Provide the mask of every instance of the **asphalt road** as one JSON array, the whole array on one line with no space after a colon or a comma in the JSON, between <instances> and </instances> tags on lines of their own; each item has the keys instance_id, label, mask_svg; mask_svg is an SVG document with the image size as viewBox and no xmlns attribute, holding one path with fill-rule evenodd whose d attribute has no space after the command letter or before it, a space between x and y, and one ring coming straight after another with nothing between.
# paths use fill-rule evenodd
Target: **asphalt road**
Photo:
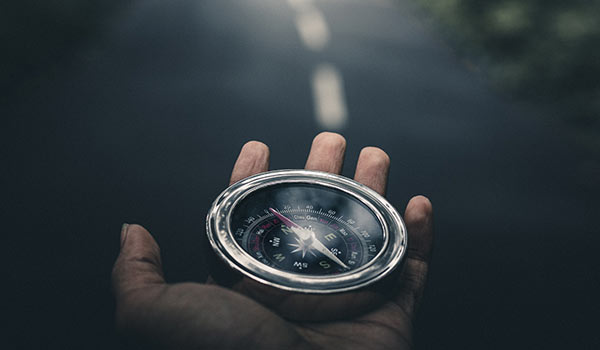
<instances>
[{"instance_id":1,"label":"asphalt road","mask_svg":"<svg viewBox=\"0 0 600 350\"><path fill-rule=\"evenodd\" d=\"M109 274L118 249L120 223L142 222L160 242L168 281L203 281L206 274L200 254L204 239L204 217L214 197L227 185L229 173L242 143L256 138L270 145L272 169L302 167L313 136L321 130L336 130L349 141L344 175L352 176L359 150L369 144L386 149L393 160L387 197L401 209L413 194L426 194L434 203L437 233L430 281L417 326L416 349L591 348L600 344L595 324L598 313L599 278L596 249L600 241L595 221L599 212L598 164L559 123L546 119L542 108L523 105L492 91L482 77L459 60L428 24L421 21L408 0L220 1L132 1L107 20L100 33L83 42L37 78L28 78L2 99L4 179L2 209L4 216L3 253L4 280L9 289L5 302L8 348L108 348L118 343L113 331Z\"/></svg>"}]
</instances>

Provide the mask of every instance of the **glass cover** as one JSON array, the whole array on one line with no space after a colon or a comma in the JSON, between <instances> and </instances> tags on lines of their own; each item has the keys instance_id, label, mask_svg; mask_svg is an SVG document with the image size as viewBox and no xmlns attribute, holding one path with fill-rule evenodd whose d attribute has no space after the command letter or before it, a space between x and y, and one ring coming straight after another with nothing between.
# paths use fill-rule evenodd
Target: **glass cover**
<instances>
[{"instance_id":1,"label":"glass cover","mask_svg":"<svg viewBox=\"0 0 600 350\"><path fill-rule=\"evenodd\" d=\"M234 210L231 221L231 228L240 247L255 259L267 265L283 271L312 275L330 275L344 273L358 269L373 260L384 246L384 235L379 220L369 208L353 196L342 191L322 185L297 183L285 183L265 187L251 193L240 201Z\"/></svg>"}]
</instances>

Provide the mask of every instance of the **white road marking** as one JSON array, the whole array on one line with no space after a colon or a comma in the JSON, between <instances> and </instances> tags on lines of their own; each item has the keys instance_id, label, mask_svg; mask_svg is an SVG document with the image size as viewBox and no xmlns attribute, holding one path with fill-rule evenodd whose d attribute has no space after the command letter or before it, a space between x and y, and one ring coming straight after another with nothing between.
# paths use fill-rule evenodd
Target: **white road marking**
<instances>
[{"instance_id":1,"label":"white road marking","mask_svg":"<svg viewBox=\"0 0 600 350\"><path fill-rule=\"evenodd\" d=\"M329 41L330 35L329 29L323 15L319 9L317 8L312 0L288 0L289 5L296 11L296 16L295 23L300 37L304 45L309 49L315 51L319 51L326 47Z\"/></svg>"},{"instance_id":2,"label":"white road marking","mask_svg":"<svg viewBox=\"0 0 600 350\"><path fill-rule=\"evenodd\" d=\"M343 83L340 72L331 64L320 64L314 70L312 76L312 88L316 120L320 127L324 129L335 130L341 129L346 125L348 116L343 87ZM295 10L296 14L295 23L300 39L307 48L313 51L321 51L329 44L330 38L330 32L326 21L323 14L316 6L313 0L286 0L291 8Z\"/></svg>"},{"instance_id":3,"label":"white road marking","mask_svg":"<svg viewBox=\"0 0 600 350\"><path fill-rule=\"evenodd\" d=\"M343 88L343 82L340 74L335 67L329 64L320 64L315 69L312 76L312 82L313 98L315 102L315 113L317 121L322 128L336 130L345 126L347 122L347 112Z\"/></svg>"}]
</instances>

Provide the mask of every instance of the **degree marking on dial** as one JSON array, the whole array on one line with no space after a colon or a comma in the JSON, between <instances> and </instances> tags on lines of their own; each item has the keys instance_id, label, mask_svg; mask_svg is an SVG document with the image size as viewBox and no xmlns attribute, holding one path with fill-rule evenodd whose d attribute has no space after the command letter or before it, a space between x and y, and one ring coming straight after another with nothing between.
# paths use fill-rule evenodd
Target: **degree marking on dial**
<instances>
[{"instance_id":1,"label":"degree marking on dial","mask_svg":"<svg viewBox=\"0 0 600 350\"><path fill-rule=\"evenodd\" d=\"M327 213L322 212L322 208L318 211L305 208L300 208L298 205L298 211L310 212L328 217L353 229L354 230L358 230L361 228L359 227L354 227L351 225L346 221L340 220L344 217L342 215L338 218L334 216ZM288 213L294 210L291 209L285 210L280 211L277 209L278 212L283 213ZM330 226L331 222L330 222L325 225ZM272 213L268 216L274 216ZM369 239L367 242L370 241Z\"/></svg>"},{"instance_id":2,"label":"degree marking on dial","mask_svg":"<svg viewBox=\"0 0 600 350\"><path fill-rule=\"evenodd\" d=\"M346 221L340 220L345 216L341 215L339 218L326 212L322 212L323 208L318 211L307 208L300 208L299 205L297 211L291 208L280 211L278 210L279 213L314 213L317 217L333 219L329 223L321 222L321 224L331 228L336 232L343 230L338 225L354 231L357 229ZM263 216L257 214L258 220L255 222L261 222L265 218L272 218L276 216L271 213L269 213ZM371 258L376 255L376 254L364 249L365 256ZM372 241L357 233L357 237L361 238L361 241L366 243ZM242 225L245 229L256 226L253 224ZM351 241L353 241L353 237L349 237L346 243L346 248ZM354 261L344 261L347 263L354 265ZM311 255L317 256L313 251L310 251ZM356 243L352 243L353 247ZM354 255L351 259L355 259ZM269 265L271 263L265 262ZM328 251L325 253L329 253L329 249ZM351 219L347 219L350 220L355 221Z\"/></svg>"},{"instance_id":3,"label":"degree marking on dial","mask_svg":"<svg viewBox=\"0 0 600 350\"><path fill-rule=\"evenodd\" d=\"M315 232L304 228L295 222L278 212L272 208L268 209L276 216L297 235L296 239L299 245L298 249L301 249L304 257L306 252L313 248L321 253L339 265L346 269L351 269L346 265L336 256L315 236Z\"/></svg>"}]
</instances>

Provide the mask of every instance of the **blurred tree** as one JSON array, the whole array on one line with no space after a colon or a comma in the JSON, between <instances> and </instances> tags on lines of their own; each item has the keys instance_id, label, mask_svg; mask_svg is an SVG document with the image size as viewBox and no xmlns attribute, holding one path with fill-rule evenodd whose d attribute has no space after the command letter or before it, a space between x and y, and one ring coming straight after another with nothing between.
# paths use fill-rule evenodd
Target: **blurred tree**
<instances>
[{"instance_id":1,"label":"blurred tree","mask_svg":"<svg viewBox=\"0 0 600 350\"><path fill-rule=\"evenodd\" d=\"M467 56L478 65L497 87L525 98L560 108L563 116L586 126L600 126L600 13L600 0L575 0L566 2L554 0L492 0L488 1L472 0L416 0L449 35L447 39L454 43L461 55Z\"/></svg>"}]
</instances>

